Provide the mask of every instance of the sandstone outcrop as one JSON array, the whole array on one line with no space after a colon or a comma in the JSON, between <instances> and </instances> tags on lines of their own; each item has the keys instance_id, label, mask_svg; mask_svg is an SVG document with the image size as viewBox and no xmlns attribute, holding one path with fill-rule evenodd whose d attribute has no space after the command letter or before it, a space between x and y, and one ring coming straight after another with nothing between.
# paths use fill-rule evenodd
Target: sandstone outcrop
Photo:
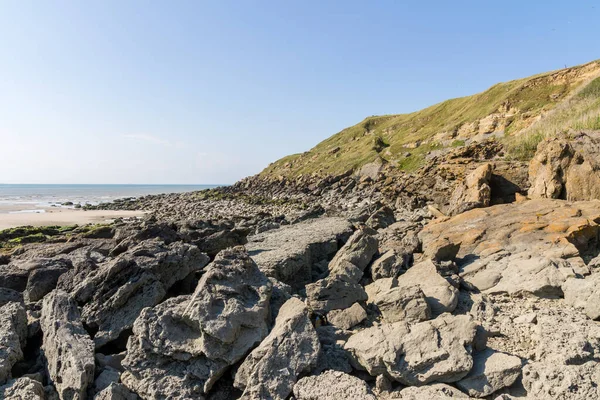
<instances>
[{"instance_id":1,"label":"sandstone outcrop","mask_svg":"<svg viewBox=\"0 0 600 400\"><path fill-rule=\"evenodd\" d=\"M599 137L583 133L570 140L563 138L555 138L542 141L538 146L537 151L529 166L529 178L531 185L528 193L530 198L544 198L563 199L572 201L600 199L600 141Z\"/></svg>"}]
</instances>

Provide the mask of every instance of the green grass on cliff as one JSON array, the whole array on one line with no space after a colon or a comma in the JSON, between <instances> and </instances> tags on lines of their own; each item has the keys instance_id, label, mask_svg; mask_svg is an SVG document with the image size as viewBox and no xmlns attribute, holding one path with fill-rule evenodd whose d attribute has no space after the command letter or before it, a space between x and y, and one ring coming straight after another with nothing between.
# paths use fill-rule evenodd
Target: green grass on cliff
<instances>
[{"instance_id":1,"label":"green grass on cliff","mask_svg":"<svg viewBox=\"0 0 600 400\"><path fill-rule=\"evenodd\" d=\"M572 131L600 130L600 77L593 80L570 98L559 105L547 115L516 136L508 138L505 143L508 155L512 158L520 160L528 160L532 158L540 142L546 138L567 134Z\"/></svg>"},{"instance_id":2,"label":"green grass on cliff","mask_svg":"<svg viewBox=\"0 0 600 400\"><path fill-rule=\"evenodd\" d=\"M598 78L590 83L590 78L600 73L600 60L584 65L538 75L531 77L498 84L479 94L445 101L422 110L407 114L376 116L369 117L358 124L343 130L320 143L308 152L287 156L271 164L260 174L264 177L276 178L280 176L292 177L307 174L325 175L342 173L378 159L386 161L405 171L415 170L423 164L426 155L432 150L463 145L465 139L479 132L478 123L489 115L501 115L507 142L514 158L527 158L540 139L546 136L548 127L542 125L547 115L555 118L551 124L557 128L598 129L598 100L600 96L600 85ZM464 136L464 132L468 126L474 127ZM514 140L527 130L522 139ZM536 124L541 127L533 129ZM570 110L576 106L577 110Z\"/></svg>"}]
</instances>

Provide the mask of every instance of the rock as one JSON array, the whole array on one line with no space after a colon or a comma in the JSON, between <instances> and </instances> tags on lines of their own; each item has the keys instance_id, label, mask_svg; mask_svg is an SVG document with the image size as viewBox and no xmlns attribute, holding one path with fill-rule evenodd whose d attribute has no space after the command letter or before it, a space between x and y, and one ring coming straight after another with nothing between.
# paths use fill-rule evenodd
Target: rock
<instances>
[{"instance_id":1,"label":"rock","mask_svg":"<svg viewBox=\"0 0 600 400\"><path fill-rule=\"evenodd\" d=\"M87 389L94 383L94 347L93 342L81 323L80 314L75 302L70 298L66 292L59 290L55 290L44 298L41 319L41 327L44 337L42 347L50 378L59 394L60 398L70 400L85 399Z\"/></svg>"},{"instance_id":2,"label":"rock","mask_svg":"<svg viewBox=\"0 0 600 400\"><path fill-rule=\"evenodd\" d=\"M566 303L579 308L583 309L588 317L594 320L600 319L600 274L593 274L582 279L571 277L566 280L562 286L562 290L564 294L564 298Z\"/></svg>"},{"instance_id":3,"label":"rock","mask_svg":"<svg viewBox=\"0 0 600 400\"><path fill-rule=\"evenodd\" d=\"M25 260L17 260L13 261L8 265L0 268L0 286L22 292L26 301L31 302L35 302L54 289L60 276L66 272L71 268L71 264L69 260L63 256L58 256L53 258L37 258Z\"/></svg>"},{"instance_id":4,"label":"rock","mask_svg":"<svg viewBox=\"0 0 600 400\"><path fill-rule=\"evenodd\" d=\"M529 179L531 185L527 195L532 199L541 198L564 199L575 201L580 200L600 199L600 180L598 156L600 152L600 142L597 138L581 133L576 139L553 138L542 141L538 146L536 153L529 165Z\"/></svg>"},{"instance_id":5,"label":"rock","mask_svg":"<svg viewBox=\"0 0 600 400\"><path fill-rule=\"evenodd\" d=\"M378 249L378 241L375 235L375 231L368 229L356 231L345 244L336 254L329 264L330 276L341 275L351 277L357 283L360 279L364 270L370 262Z\"/></svg>"},{"instance_id":6,"label":"rock","mask_svg":"<svg viewBox=\"0 0 600 400\"><path fill-rule=\"evenodd\" d=\"M491 191L490 182L492 175L493 168L491 164L485 163L474 170L466 176L464 181L456 187L451 197L447 213L450 215L455 215L474 208L483 207L489 207L491 200Z\"/></svg>"},{"instance_id":7,"label":"rock","mask_svg":"<svg viewBox=\"0 0 600 400\"><path fill-rule=\"evenodd\" d=\"M137 400L139 399L137 395L131 393L124 385L117 383L111 383L110 385L100 392L94 397L94 400Z\"/></svg>"},{"instance_id":8,"label":"rock","mask_svg":"<svg viewBox=\"0 0 600 400\"><path fill-rule=\"evenodd\" d=\"M444 314L434 320L423 322L410 326L404 322L384 324L363 330L351 336L345 346L351 355L351 359L355 368L363 368L373 376L384 374L405 385L419 385L435 382L455 382L466 376L473 366L471 354L473 342L475 338L477 327L470 317Z\"/></svg>"},{"instance_id":9,"label":"rock","mask_svg":"<svg viewBox=\"0 0 600 400\"><path fill-rule=\"evenodd\" d=\"M374 302L376 297L379 293L387 291L393 288L398 286L398 282L396 278L383 278L377 280L370 284L364 287L364 289L368 296L368 300L371 304Z\"/></svg>"},{"instance_id":10,"label":"rock","mask_svg":"<svg viewBox=\"0 0 600 400\"><path fill-rule=\"evenodd\" d=\"M528 393L528 398L539 399L558 399L583 400L600 398L600 389L597 383L600 378L600 363L593 361L589 361L580 365L553 365L542 363L531 363L524 366L523 371L523 384Z\"/></svg>"},{"instance_id":11,"label":"rock","mask_svg":"<svg viewBox=\"0 0 600 400\"><path fill-rule=\"evenodd\" d=\"M427 302L430 306L432 315L438 315L447 312L451 312L455 309L458 302L458 290L439 274L435 265L432 261L428 260L415 265L398 278L398 288L404 289L415 286L419 287L424 294Z\"/></svg>"},{"instance_id":12,"label":"rock","mask_svg":"<svg viewBox=\"0 0 600 400\"><path fill-rule=\"evenodd\" d=\"M376 280L384 278L394 278L399 276L403 271L405 266L405 262L403 258L397 255L394 250L389 250L374 261L371 267L371 273L373 280Z\"/></svg>"},{"instance_id":13,"label":"rock","mask_svg":"<svg viewBox=\"0 0 600 400\"><path fill-rule=\"evenodd\" d=\"M382 229L387 227L391 225L396 222L393 210L385 205L379 209L369 217L365 223L366 226L372 229Z\"/></svg>"},{"instance_id":14,"label":"rock","mask_svg":"<svg viewBox=\"0 0 600 400\"><path fill-rule=\"evenodd\" d=\"M466 287L478 290L488 294L501 293L520 295L532 294L536 296L557 298L563 296L562 285L569 277L590 273L582 257L594 252L596 236L599 230L600 204L594 201L586 202L568 203L558 200L539 199L526 202L492 206L484 209L474 209L442 222L432 222L420 232L425 254L434 250L442 239L461 246L457 257L459 261L459 273Z\"/></svg>"},{"instance_id":15,"label":"rock","mask_svg":"<svg viewBox=\"0 0 600 400\"><path fill-rule=\"evenodd\" d=\"M424 258L432 260L436 262L449 261L453 261L460 249L461 243L452 241L442 237L436 240L428 242L427 246L424 250Z\"/></svg>"},{"instance_id":16,"label":"rock","mask_svg":"<svg viewBox=\"0 0 600 400\"><path fill-rule=\"evenodd\" d=\"M14 302L8 302L0 307L0 384L4 384L7 380L11 378L11 370L16 363L23 359L23 350L27 336L27 315L22 304Z\"/></svg>"},{"instance_id":17,"label":"rock","mask_svg":"<svg viewBox=\"0 0 600 400\"><path fill-rule=\"evenodd\" d=\"M110 367L105 367L96 379L94 383L94 387L96 392L100 392L108 387L113 383L118 384L120 379L120 375L119 371Z\"/></svg>"},{"instance_id":18,"label":"rock","mask_svg":"<svg viewBox=\"0 0 600 400\"><path fill-rule=\"evenodd\" d=\"M60 261L52 265L51 265L33 270L29 275L26 289L24 293L25 300L29 302L35 302L42 299L47 294L51 292L55 288L60 277L62 275L69 270L70 265Z\"/></svg>"},{"instance_id":19,"label":"rock","mask_svg":"<svg viewBox=\"0 0 600 400\"><path fill-rule=\"evenodd\" d=\"M529 313L525 314L518 317L513 320L517 324L535 324L537 321L537 315L534 311Z\"/></svg>"},{"instance_id":20,"label":"rock","mask_svg":"<svg viewBox=\"0 0 600 400\"><path fill-rule=\"evenodd\" d=\"M22 303L24 302L23 295L17 291L11 289L5 288L0 287L0 307L10 302Z\"/></svg>"},{"instance_id":21,"label":"rock","mask_svg":"<svg viewBox=\"0 0 600 400\"><path fill-rule=\"evenodd\" d=\"M317 376L313 376L305 377L299 380L294 387L294 395L297 400L377 400L366 383L358 378L339 371L326 371Z\"/></svg>"},{"instance_id":22,"label":"rock","mask_svg":"<svg viewBox=\"0 0 600 400\"><path fill-rule=\"evenodd\" d=\"M345 220L341 218L319 218L269 231L250 237L246 247L250 255L265 274L291 286L295 290L303 288L305 284L310 283L312 278L311 269L313 264L326 260L335 254L338 249L338 243L347 240L352 232L351 225Z\"/></svg>"},{"instance_id":23,"label":"rock","mask_svg":"<svg viewBox=\"0 0 600 400\"><path fill-rule=\"evenodd\" d=\"M365 301L368 297L362 286L354 281L354 279L341 276L331 276L320 280L312 284L306 285L306 292L307 300L311 308L315 311L325 313L338 309L344 309L359 301Z\"/></svg>"},{"instance_id":24,"label":"rock","mask_svg":"<svg viewBox=\"0 0 600 400\"><path fill-rule=\"evenodd\" d=\"M455 388L446 384L440 383L419 387L408 387L399 391L398 396L391 397L395 399L406 400L437 400L460 399L469 399L469 397Z\"/></svg>"},{"instance_id":25,"label":"rock","mask_svg":"<svg viewBox=\"0 0 600 400\"><path fill-rule=\"evenodd\" d=\"M477 353L473 356L473 368L466 377L457 382L457 386L462 390L471 396L481 398L489 395L503 388L511 386L521 374L521 360L517 357L503 353L497 352L491 349L486 349L485 351Z\"/></svg>"},{"instance_id":26,"label":"rock","mask_svg":"<svg viewBox=\"0 0 600 400\"><path fill-rule=\"evenodd\" d=\"M320 343L308 315L308 310L302 301L292 297L281 308L274 327L271 332L256 349L252 351L239 368L235 376L234 386L244 390L242 399L268 398L278 400L285 400L291 392L299 375L309 371L315 366L320 350Z\"/></svg>"},{"instance_id":27,"label":"rock","mask_svg":"<svg viewBox=\"0 0 600 400\"><path fill-rule=\"evenodd\" d=\"M340 328L345 330L349 329L358 324L367 318L367 314L362 306L358 303L354 303L351 307L343 310L334 310L327 314L327 318L328 322Z\"/></svg>"},{"instance_id":28,"label":"rock","mask_svg":"<svg viewBox=\"0 0 600 400\"><path fill-rule=\"evenodd\" d=\"M153 308L145 308L135 322L127 347L127 355L122 364L126 371L120 376L123 384L144 398L159 398L184 399L204 396L230 366L238 362L268 334L271 284L242 247L231 249L223 250L207 268L192 296L181 296L169 299Z\"/></svg>"},{"instance_id":29,"label":"rock","mask_svg":"<svg viewBox=\"0 0 600 400\"><path fill-rule=\"evenodd\" d=\"M123 372L122 362L126 355L126 351L118 354L105 355L101 353L95 353L95 357L97 365L102 369L109 367L118 371Z\"/></svg>"},{"instance_id":30,"label":"rock","mask_svg":"<svg viewBox=\"0 0 600 400\"><path fill-rule=\"evenodd\" d=\"M8 400L45 400L46 398L44 388L40 382L26 377L23 377L18 379L10 381L5 385L0 387L0 398Z\"/></svg>"},{"instance_id":31,"label":"rock","mask_svg":"<svg viewBox=\"0 0 600 400\"><path fill-rule=\"evenodd\" d=\"M400 321L413 322L419 322L427 320L431 317L431 310L424 294L418 286L406 286L404 287L397 287L380 293L375 297L374 302L377 306L382 314L386 322L391 323Z\"/></svg>"},{"instance_id":32,"label":"rock","mask_svg":"<svg viewBox=\"0 0 600 400\"><path fill-rule=\"evenodd\" d=\"M349 308L356 301L363 301L367 299L366 291L358 283L362 277L363 272L377 250L377 240L372 231L367 229L355 232L345 245L341 248L329 264L329 276L314 283L306 285L306 294L308 302L313 310L326 313L332 310Z\"/></svg>"},{"instance_id":33,"label":"rock","mask_svg":"<svg viewBox=\"0 0 600 400\"><path fill-rule=\"evenodd\" d=\"M194 246L178 242L167 245L154 238L142 242L110 261L100 266L96 273L88 277L75 288L74 296L78 303L83 304L82 317L88 327L98 330L93 340L98 348L118 338L120 334L131 327L143 308L154 306L164 299L168 291L175 283L204 268L210 259Z\"/></svg>"}]
</instances>

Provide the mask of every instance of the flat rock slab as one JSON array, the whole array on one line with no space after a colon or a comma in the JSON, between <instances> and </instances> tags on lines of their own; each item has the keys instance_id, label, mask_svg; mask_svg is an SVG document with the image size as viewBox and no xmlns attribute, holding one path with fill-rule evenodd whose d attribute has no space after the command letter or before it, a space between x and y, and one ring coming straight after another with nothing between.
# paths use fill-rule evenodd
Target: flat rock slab
<instances>
[{"instance_id":1,"label":"flat rock slab","mask_svg":"<svg viewBox=\"0 0 600 400\"><path fill-rule=\"evenodd\" d=\"M298 381L294 387L294 396L299 400L376 400L369 387L365 381L340 371L326 371L319 375L306 377Z\"/></svg>"},{"instance_id":2,"label":"flat rock slab","mask_svg":"<svg viewBox=\"0 0 600 400\"><path fill-rule=\"evenodd\" d=\"M533 294L542 297L562 297L561 286L568 277L590 272L580 256L595 244L600 228L600 201L571 202L548 199L537 199L523 202L492 206L488 208L471 210L451 218L441 218L433 221L424 228L419 235L423 243L424 254L434 254L441 242L461 245L458 254L461 275L465 284L485 293Z\"/></svg>"},{"instance_id":3,"label":"flat rock slab","mask_svg":"<svg viewBox=\"0 0 600 400\"><path fill-rule=\"evenodd\" d=\"M248 252L263 272L268 276L273 277L291 286L295 289L299 289L311 281L311 273L312 265L320 261L331 258L337 251L343 242L347 241L352 233L352 226L346 219L333 217L314 219L268 231L249 237L249 241L246 245Z\"/></svg>"},{"instance_id":4,"label":"flat rock slab","mask_svg":"<svg viewBox=\"0 0 600 400\"><path fill-rule=\"evenodd\" d=\"M521 360L515 356L495 351L491 349L487 349L474 355L473 358L474 363L473 368L466 377L457 382L457 386L462 390L471 396L481 398L489 395L503 388L511 386L521 374Z\"/></svg>"},{"instance_id":5,"label":"flat rock slab","mask_svg":"<svg viewBox=\"0 0 600 400\"><path fill-rule=\"evenodd\" d=\"M444 314L433 320L410 325L403 321L391 324L384 324L365 329L351 336L345 345L345 349L350 353L353 366L358 369L364 369L373 376L385 374L404 385L421 385L433 382L454 382L464 378L473 366L471 352L476 333L477 326L469 316L453 316L449 314Z\"/></svg>"}]
</instances>

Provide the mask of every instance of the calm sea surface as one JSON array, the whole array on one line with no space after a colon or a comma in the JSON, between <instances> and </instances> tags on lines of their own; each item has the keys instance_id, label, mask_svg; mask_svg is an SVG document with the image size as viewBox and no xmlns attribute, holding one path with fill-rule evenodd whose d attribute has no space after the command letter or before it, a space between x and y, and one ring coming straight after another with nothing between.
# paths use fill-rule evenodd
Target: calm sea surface
<instances>
[{"instance_id":1,"label":"calm sea surface","mask_svg":"<svg viewBox=\"0 0 600 400\"><path fill-rule=\"evenodd\" d=\"M219 185L110 185L78 184L67 185L33 184L0 184L0 206L20 205L23 211L28 211L26 206L30 205L31 211L41 207L57 206L61 203L71 202L75 204L97 204L101 202L109 202L119 198L130 197L138 197L153 194L189 192L217 187Z\"/></svg>"}]
</instances>

